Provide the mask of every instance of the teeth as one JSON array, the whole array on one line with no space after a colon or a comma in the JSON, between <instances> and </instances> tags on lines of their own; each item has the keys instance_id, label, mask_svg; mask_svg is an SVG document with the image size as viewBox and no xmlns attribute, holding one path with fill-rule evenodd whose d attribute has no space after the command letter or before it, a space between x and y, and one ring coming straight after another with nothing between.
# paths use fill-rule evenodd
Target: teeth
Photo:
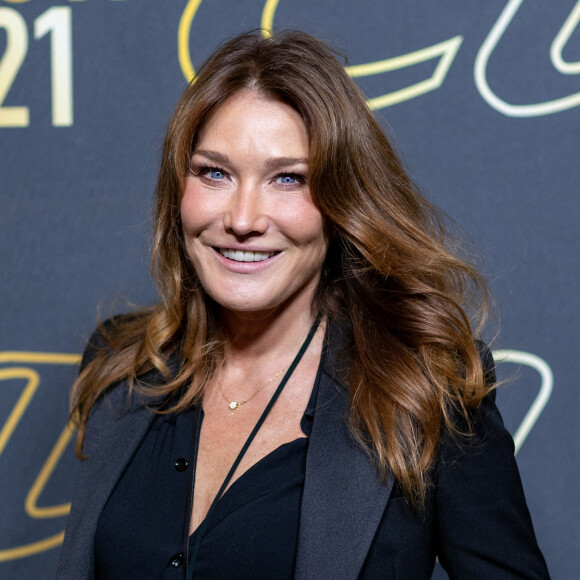
<instances>
[{"instance_id":1,"label":"teeth","mask_svg":"<svg viewBox=\"0 0 580 580\"><path fill-rule=\"evenodd\" d=\"M220 253L225 257L232 260L240 262L256 262L265 260L274 255L274 252L243 251L239 250L225 249L219 249Z\"/></svg>"}]
</instances>

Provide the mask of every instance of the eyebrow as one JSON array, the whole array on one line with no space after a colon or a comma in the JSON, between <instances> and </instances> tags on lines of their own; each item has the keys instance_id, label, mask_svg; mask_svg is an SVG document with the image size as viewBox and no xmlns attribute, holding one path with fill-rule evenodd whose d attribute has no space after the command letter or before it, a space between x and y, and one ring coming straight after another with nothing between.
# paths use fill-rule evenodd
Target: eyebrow
<instances>
[{"instance_id":1,"label":"eyebrow","mask_svg":"<svg viewBox=\"0 0 580 580\"><path fill-rule=\"evenodd\" d=\"M286 157L275 157L267 160L265 164L267 168L272 170L295 165L302 164L308 164L308 158Z\"/></svg>"},{"instance_id":2,"label":"eyebrow","mask_svg":"<svg viewBox=\"0 0 580 580\"><path fill-rule=\"evenodd\" d=\"M218 163L223 164L230 164L231 162L228 156L225 155L218 152L213 151L209 150L194 150L193 155L202 155L207 158Z\"/></svg>"},{"instance_id":3,"label":"eyebrow","mask_svg":"<svg viewBox=\"0 0 580 580\"><path fill-rule=\"evenodd\" d=\"M308 164L308 158L302 157L274 157L267 160L265 163L266 169L273 170L300 164ZM206 150L200 149L193 152L194 155L202 155L210 160L220 164L229 165L232 163L228 156L218 152L210 150Z\"/></svg>"}]
</instances>

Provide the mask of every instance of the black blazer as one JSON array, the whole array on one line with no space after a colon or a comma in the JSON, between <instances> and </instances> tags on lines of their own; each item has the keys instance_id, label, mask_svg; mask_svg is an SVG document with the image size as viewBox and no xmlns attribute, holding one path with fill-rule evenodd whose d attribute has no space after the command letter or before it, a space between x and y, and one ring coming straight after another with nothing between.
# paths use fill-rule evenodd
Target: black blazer
<instances>
[{"instance_id":1,"label":"black blazer","mask_svg":"<svg viewBox=\"0 0 580 580\"><path fill-rule=\"evenodd\" d=\"M347 391L348 365L342 351L345 340L344 330L333 324L325 350L316 411L308 449L296 565L296 580L423 580L431 577L436 555L453 580L548 579L549 575L535 538L514 457L513 440L504 427L492 395L472 415L473 436L467 444L459 446L444 434L431 488L423 511L416 512L407 504L391 474L382 482L367 453L352 441L344 420L348 399ZM154 415L137 396L127 403L127 384L121 383L96 404L88 425L84 452L91 456L81 464L69 517L57 575L60 580L86 580L94 577L94 537L101 511L119 478L145 434ZM492 355L485 349L483 354L486 367L493 373ZM148 383L161 380L154 372L147 376Z\"/></svg>"}]
</instances>

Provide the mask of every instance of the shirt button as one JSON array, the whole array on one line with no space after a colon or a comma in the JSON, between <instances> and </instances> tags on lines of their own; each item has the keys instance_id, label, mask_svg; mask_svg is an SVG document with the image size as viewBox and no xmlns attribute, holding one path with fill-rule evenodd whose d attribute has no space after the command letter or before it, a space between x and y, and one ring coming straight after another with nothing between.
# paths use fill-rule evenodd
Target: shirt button
<instances>
[{"instance_id":1,"label":"shirt button","mask_svg":"<svg viewBox=\"0 0 580 580\"><path fill-rule=\"evenodd\" d=\"M178 472L182 472L186 470L188 466L188 463L186 459L182 458L177 458L174 463L174 467Z\"/></svg>"},{"instance_id":2,"label":"shirt button","mask_svg":"<svg viewBox=\"0 0 580 580\"><path fill-rule=\"evenodd\" d=\"M179 553L172 556L170 561L170 565L175 568L179 567L183 565L183 553Z\"/></svg>"}]
</instances>

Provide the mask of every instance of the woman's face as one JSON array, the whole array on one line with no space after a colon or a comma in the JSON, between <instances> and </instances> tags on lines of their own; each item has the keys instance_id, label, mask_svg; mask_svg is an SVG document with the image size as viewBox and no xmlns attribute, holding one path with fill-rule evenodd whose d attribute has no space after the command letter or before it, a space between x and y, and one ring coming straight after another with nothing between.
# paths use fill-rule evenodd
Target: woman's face
<instances>
[{"instance_id":1,"label":"woman's face","mask_svg":"<svg viewBox=\"0 0 580 580\"><path fill-rule=\"evenodd\" d=\"M289 301L309 308L312 302L328 246L321 213L313 203L308 186L308 159L309 147L307 130L299 114L291 106L251 91L243 91L230 97L211 114L199 132L181 204L181 214L184 238L188 255L206 292L222 307L236 311L259 311L273 308Z\"/></svg>"}]
</instances>

